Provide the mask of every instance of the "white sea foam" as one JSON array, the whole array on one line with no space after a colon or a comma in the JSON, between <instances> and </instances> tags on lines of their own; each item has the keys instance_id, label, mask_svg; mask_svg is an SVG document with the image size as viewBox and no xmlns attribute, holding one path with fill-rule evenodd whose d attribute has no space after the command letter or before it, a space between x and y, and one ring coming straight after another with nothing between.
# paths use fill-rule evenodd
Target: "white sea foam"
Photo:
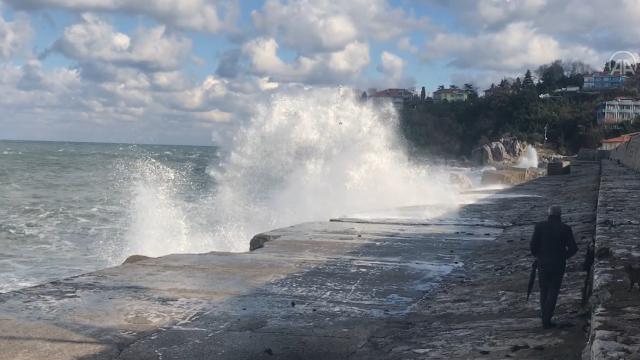
<instances>
[{"instance_id":1,"label":"white sea foam","mask_svg":"<svg viewBox=\"0 0 640 360\"><path fill-rule=\"evenodd\" d=\"M456 189L448 183L449 172L424 165L417 165L410 162L397 135L398 119L391 105L381 106L360 103L349 89L305 89L293 94L277 94L266 104L258 107L255 116L237 132L222 164L210 166L208 171L217 184L213 193L195 202L179 201L176 195L184 176L158 162L144 161L137 164L138 178L134 183L134 198L131 209L132 223L128 233L128 252L154 256L177 252L226 251L247 251L251 237L256 233L278 227L311 220L326 220L332 217L369 210L415 205L442 204L422 215L426 217L439 215L458 202Z\"/></svg>"}]
</instances>

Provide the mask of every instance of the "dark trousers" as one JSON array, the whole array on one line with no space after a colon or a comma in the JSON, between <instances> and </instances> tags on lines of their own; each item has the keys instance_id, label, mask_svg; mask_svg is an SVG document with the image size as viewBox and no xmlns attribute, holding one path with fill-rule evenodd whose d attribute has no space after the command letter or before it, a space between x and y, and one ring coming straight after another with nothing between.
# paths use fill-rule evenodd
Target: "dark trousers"
<instances>
[{"instance_id":1,"label":"dark trousers","mask_svg":"<svg viewBox=\"0 0 640 360\"><path fill-rule=\"evenodd\" d=\"M564 264L561 266L554 264L550 265L540 265L538 269L540 293L540 306L543 325L549 324L553 315L557 301L564 273Z\"/></svg>"}]
</instances>

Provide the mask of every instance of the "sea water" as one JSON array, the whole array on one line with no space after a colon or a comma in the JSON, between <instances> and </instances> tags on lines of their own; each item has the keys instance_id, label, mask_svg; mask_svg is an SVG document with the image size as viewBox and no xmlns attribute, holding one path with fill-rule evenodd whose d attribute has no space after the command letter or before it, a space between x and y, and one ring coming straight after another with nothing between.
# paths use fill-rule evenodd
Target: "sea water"
<instances>
[{"instance_id":1,"label":"sea water","mask_svg":"<svg viewBox=\"0 0 640 360\"><path fill-rule=\"evenodd\" d=\"M362 103L349 91L342 89L304 89L294 93L278 93L267 103L258 106L253 116L238 123L236 132L226 147L210 147L13 141L0 141L0 292L11 290L119 264L130 254L160 256L172 253L195 253L211 251L248 251L250 238L259 232L304 221L321 220L373 211L379 216L386 209L413 206L420 211L411 214L422 219L441 215L463 202L455 184L449 183L451 169L414 161L407 157L402 139L398 134L398 118L391 104Z\"/></svg>"},{"instance_id":2,"label":"sea water","mask_svg":"<svg viewBox=\"0 0 640 360\"><path fill-rule=\"evenodd\" d=\"M152 206L148 209L137 209L135 205L142 187L156 181L154 193L156 203L169 208L172 201L188 203L210 192L215 186L213 179L206 174L206 167L217 160L216 147L202 147L46 142L0 141L0 292L18 288L114 265L126 256L131 246L126 239L138 216L135 211L148 212L164 211L167 217L174 215L169 211ZM158 225L148 224L157 231Z\"/></svg>"}]
</instances>

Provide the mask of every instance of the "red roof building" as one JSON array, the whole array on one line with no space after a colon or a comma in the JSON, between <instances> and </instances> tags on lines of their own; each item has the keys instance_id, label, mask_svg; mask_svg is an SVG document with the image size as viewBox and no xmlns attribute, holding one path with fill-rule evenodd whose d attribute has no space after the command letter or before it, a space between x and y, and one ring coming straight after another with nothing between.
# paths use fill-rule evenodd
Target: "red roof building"
<instances>
[{"instance_id":1,"label":"red roof building","mask_svg":"<svg viewBox=\"0 0 640 360\"><path fill-rule=\"evenodd\" d=\"M381 101L384 99L389 99L396 108L400 110L403 108L404 102L406 99L410 99L415 95L412 91L405 89L388 89L377 92L370 96L374 101Z\"/></svg>"},{"instance_id":2,"label":"red roof building","mask_svg":"<svg viewBox=\"0 0 640 360\"><path fill-rule=\"evenodd\" d=\"M601 149L604 150L612 150L619 146L620 145L629 141L635 136L639 134L637 131L636 133L625 134L617 137L603 140L602 141Z\"/></svg>"}]
</instances>

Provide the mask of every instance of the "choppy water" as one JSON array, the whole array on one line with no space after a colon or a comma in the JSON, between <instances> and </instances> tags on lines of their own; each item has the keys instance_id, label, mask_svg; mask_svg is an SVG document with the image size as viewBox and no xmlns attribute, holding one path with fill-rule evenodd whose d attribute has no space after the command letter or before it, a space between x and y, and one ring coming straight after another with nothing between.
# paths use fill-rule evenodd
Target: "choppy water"
<instances>
[{"instance_id":1,"label":"choppy water","mask_svg":"<svg viewBox=\"0 0 640 360\"><path fill-rule=\"evenodd\" d=\"M207 166L217 162L216 148L211 147L165 146L81 143L0 141L0 292L101 268L115 264L125 257L131 246L126 240L135 217L136 185L140 179L144 164L153 164L155 169L165 168L173 170L164 175L181 174L185 181L170 181L175 191L171 195L186 202L210 193L215 185L214 181L206 172Z\"/></svg>"}]
</instances>

